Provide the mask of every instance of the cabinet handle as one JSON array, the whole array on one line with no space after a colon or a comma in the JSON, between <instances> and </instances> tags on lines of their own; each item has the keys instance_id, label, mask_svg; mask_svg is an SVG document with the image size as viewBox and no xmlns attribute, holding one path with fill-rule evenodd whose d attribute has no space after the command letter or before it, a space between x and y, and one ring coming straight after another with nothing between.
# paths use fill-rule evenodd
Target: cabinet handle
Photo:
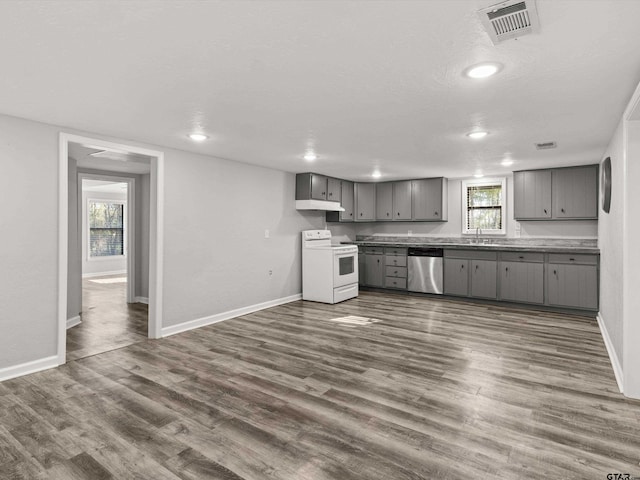
<instances>
[{"instance_id":1,"label":"cabinet handle","mask_svg":"<svg viewBox=\"0 0 640 480\"><path fill-rule=\"evenodd\" d=\"M386 214L388 217L390 215L388 211Z\"/></svg>"},{"instance_id":2,"label":"cabinet handle","mask_svg":"<svg viewBox=\"0 0 640 480\"><path fill-rule=\"evenodd\" d=\"M394 274L397 274L398 273L397 269L395 272L394 270Z\"/></svg>"},{"instance_id":3,"label":"cabinet handle","mask_svg":"<svg viewBox=\"0 0 640 480\"><path fill-rule=\"evenodd\" d=\"M435 216L438 216L438 212L436 210L434 213Z\"/></svg>"},{"instance_id":4,"label":"cabinet handle","mask_svg":"<svg viewBox=\"0 0 640 480\"><path fill-rule=\"evenodd\" d=\"M352 213L348 214L351 216L354 214Z\"/></svg>"},{"instance_id":5,"label":"cabinet handle","mask_svg":"<svg viewBox=\"0 0 640 480\"><path fill-rule=\"evenodd\" d=\"M332 195L332 192L329 192L329 197L333 196Z\"/></svg>"},{"instance_id":6,"label":"cabinet handle","mask_svg":"<svg viewBox=\"0 0 640 480\"><path fill-rule=\"evenodd\" d=\"M544 209L544 213L547 214L547 209Z\"/></svg>"},{"instance_id":7,"label":"cabinet handle","mask_svg":"<svg viewBox=\"0 0 640 480\"><path fill-rule=\"evenodd\" d=\"M521 259L524 259L524 256L520 256L517 258Z\"/></svg>"},{"instance_id":8,"label":"cabinet handle","mask_svg":"<svg viewBox=\"0 0 640 480\"><path fill-rule=\"evenodd\" d=\"M380 263L380 259L377 259L377 263Z\"/></svg>"},{"instance_id":9,"label":"cabinet handle","mask_svg":"<svg viewBox=\"0 0 640 480\"><path fill-rule=\"evenodd\" d=\"M565 213L565 209L563 208L561 208L561 212L564 213Z\"/></svg>"},{"instance_id":10,"label":"cabinet handle","mask_svg":"<svg viewBox=\"0 0 640 480\"><path fill-rule=\"evenodd\" d=\"M475 265L475 269L477 270L479 266L477 265Z\"/></svg>"},{"instance_id":11,"label":"cabinet handle","mask_svg":"<svg viewBox=\"0 0 640 480\"><path fill-rule=\"evenodd\" d=\"M505 272L508 272L508 267L505 267Z\"/></svg>"},{"instance_id":12,"label":"cabinet handle","mask_svg":"<svg viewBox=\"0 0 640 480\"><path fill-rule=\"evenodd\" d=\"M360 214L361 218L363 214L361 211Z\"/></svg>"},{"instance_id":13,"label":"cabinet handle","mask_svg":"<svg viewBox=\"0 0 640 480\"><path fill-rule=\"evenodd\" d=\"M553 270L553 274L556 275L557 275L557 271L555 270Z\"/></svg>"},{"instance_id":14,"label":"cabinet handle","mask_svg":"<svg viewBox=\"0 0 640 480\"><path fill-rule=\"evenodd\" d=\"M322 192L323 197L325 194L326 196L326 192Z\"/></svg>"},{"instance_id":15,"label":"cabinet handle","mask_svg":"<svg viewBox=\"0 0 640 480\"><path fill-rule=\"evenodd\" d=\"M575 261L575 258L571 258L568 260L572 261Z\"/></svg>"},{"instance_id":16,"label":"cabinet handle","mask_svg":"<svg viewBox=\"0 0 640 480\"><path fill-rule=\"evenodd\" d=\"M462 264L461 267L461 269L464 269L464 264Z\"/></svg>"}]
</instances>

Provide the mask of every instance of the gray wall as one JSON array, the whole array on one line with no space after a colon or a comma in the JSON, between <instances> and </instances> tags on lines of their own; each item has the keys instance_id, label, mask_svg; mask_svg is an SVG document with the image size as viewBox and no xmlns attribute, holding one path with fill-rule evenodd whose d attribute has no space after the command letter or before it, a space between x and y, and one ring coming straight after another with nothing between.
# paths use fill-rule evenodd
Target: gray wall
<instances>
[{"instance_id":1,"label":"gray wall","mask_svg":"<svg viewBox=\"0 0 640 480\"><path fill-rule=\"evenodd\" d=\"M598 242L601 254L600 265L600 314L615 350L615 355L622 366L623 358L623 274L624 268L623 251L625 203L624 194L625 173L623 135L623 122L621 121L605 153L603 158L611 157L612 173L611 205L609 215L600 209L599 215Z\"/></svg>"},{"instance_id":2,"label":"gray wall","mask_svg":"<svg viewBox=\"0 0 640 480\"><path fill-rule=\"evenodd\" d=\"M141 175L139 181L136 182L136 206L138 223L137 224L136 258L135 291L136 296L148 299L149 293L149 250L150 192L150 174Z\"/></svg>"},{"instance_id":3,"label":"gray wall","mask_svg":"<svg viewBox=\"0 0 640 480\"><path fill-rule=\"evenodd\" d=\"M0 210L0 229L3 233L0 254L0 265L3 273L0 278L0 368L16 365L57 355L58 206L58 129L46 125L0 115L0 192L10 203Z\"/></svg>"},{"instance_id":4,"label":"gray wall","mask_svg":"<svg viewBox=\"0 0 640 480\"><path fill-rule=\"evenodd\" d=\"M0 209L0 226L3 232L14 232L2 237L3 247L0 251L0 264L5 274L0 279L0 369L57 355L58 203L58 148L60 131L149 148L165 152L164 323L164 327L242 307L301 293L301 267L300 230L324 228L324 216L294 210L294 175L274 170L67 129L0 115L0 156L2 168L0 187L15 207ZM148 196L148 181L142 180L139 190ZM270 229L270 239L264 239L264 229Z\"/></svg>"},{"instance_id":5,"label":"gray wall","mask_svg":"<svg viewBox=\"0 0 640 480\"><path fill-rule=\"evenodd\" d=\"M448 188L448 222L395 222L355 223L355 233L359 235L386 234L394 234L407 235L409 230L415 235L456 237L462 235L462 179L449 179ZM565 237L596 238L598 234L598 222L593 220L583 221L527 221L521 222L521 237L547 237L560 238ZM507 237L514 237L516 223L513 217L513 174L508 174L507 179L507 220L506 227Z\"/></svg>"}]
</instances>

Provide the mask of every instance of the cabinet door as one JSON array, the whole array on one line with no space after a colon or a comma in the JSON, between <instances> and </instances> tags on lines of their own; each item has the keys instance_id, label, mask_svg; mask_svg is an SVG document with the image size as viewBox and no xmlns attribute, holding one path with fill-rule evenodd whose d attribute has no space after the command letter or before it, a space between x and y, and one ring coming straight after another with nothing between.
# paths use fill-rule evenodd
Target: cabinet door
<instances>
[{"instance_id":1,"label":"cabinet door","mask_svg":"<svg viewBox=\"0 0 640 480\"><path fill-rule=\"evenodd\" d=\"M359 282L357 282L361 285L365 285L366 277L366 259L367 255L364 253L360 251L358 257L358 268Z\"/></svg>"},{"instance_id":2,"label":"cabinet door","mask_svg":"<svg viewBox=\"0 0 640 480\"><path fill-rule=\"evenodd\" d=\"M508 301L543 304L544 299L544 279L543 275L544 267L542 263L515 262L501 262L500 267L500 299Z\"/></svg>"},{"instance_id":3,"label":"cabinet door","mask_svg":"<svg viewBox=\"0 0 640 480\"><path fill-rule=\"evenodd\" d=\"M393 220L393 183L380 183L376 185L376 220Z\"/></svg>"},{"instance_id":4,"label":"cabinet door","mask_svg":"<svg viewBox=\"0 0 640 480\"><path fill-rule=\"evenodd\" d=\"M333 178L328 178L327 183L327 200L332 201L341 202L341 180Z\"/></svg>"},{"instance_id":5,"label":"cabinet door","mask_svg":"<svg viewBox=\"0 0 640 480\"><path fill-rule=\"evenodd\" d=\"M464 259L460 259L444 258L444 294L451 295L468 296L469 292L468 285L468 280L469 276L468 271L468 267L469 261Z\"/></svg>"},{"instance_id":6,"label":"cabinet door","mask_svg":"<svg viewBox=\"0 0 640 480\"><path fill-rule=\"evenodd\" d=\"M540 219L551 218L552 212L551 205L552 191L552 174L551 170L538 170L534 171L524 171L514 172L514 219Z\"/></svg>"},{"instance_id":7,"label":"cabinet door","mask_svg":"<svg viewBox=\"0 0 640 480\"><path fill-rule=\"evenodd\" d=\"M565 168L553 170L552 179L553 217L571 219L596 219L598 214L598 169L597 165L583 167Z\"/></svg>"},{"instance_id":8,"label":"cabinet door","mask_svg":"<svg viewBox=\"0 0 640 480\"><path fill-rule=\"evenodd\" d=\"M383 261L384 257L383 255L367 254L365 260L365 285L375 287L384 287L384 268Z\"/></svg>"},{"instance_id":9,"label":"cabinet door","mask_svg":"<svg viewBox=\"0 0 640 480\"><path fill-rule=\"evenodd\" d=\"M322 175L312 174L311 177L311 198L318 200L327 200L327 177Z\"/></svg>"},{"instance_id":10,"label":"cabinet door","mask_svg":"<svg viewBox=\"0 0 640 480\"><path fill-rule=\"evenodd\" d=\"M597 266L591 265L579 265L557 264L550 263L548 266L547 277L548 299L550 305L589 309L595 310L598 306Z\"/></svg>"},{"instance_id":11,"label":"cabinet door","mask_svg":"<svg viewBox=\"0 0 640 480\"><path fill-rule=\"evenodd\" d=\"M393 220L412 220L411 197L411 189L412 191L411 181L393 182Z\"/></svg>"},{"instance_id":12,"label":"cabinet door","mask_svg":"<svg viewBox=\"0 0 640 480\"><path fill-rule=\"evenodd\" d=\"M431 179L412 180L412 198L413 220L432 221L442 220L446 218L443 214L443 196L446 192L443 191L444 178L435 178Z\"/></svg>"},{"instance_id":13,"label":"cabinet door","mask_svg":"<svg viewBox=\"0 0 640 480\"><path fill-rule=\"evenodd\" d=\"M356 210L357 212L356 221L371 221L375 220L375 200L376 184L370 183L355 183Z\"/></svg>"},{"instance_id":14,"label":"cabinet door","mask_svg":"<svg viewBox=\"0 0 640 480\"><path fill-rule=\"evenodd\" d=\"M470 264L471 270L471 283L470 296L475 297L493 299L497 299L497 262L492 260L471 260Z\"/></svg>"},{"instance_id":15,"label":"cabinet door","mask_svg":"<svg viewBox=\"0 0 640 480\"><path fill-rule=\"evenodd\" d=\"M345 181L341 181L341 205L345 210L344 212L340 212L340 222L350 222L354 220L354 186L353 182Z\"/></svg>"}]
</instances>

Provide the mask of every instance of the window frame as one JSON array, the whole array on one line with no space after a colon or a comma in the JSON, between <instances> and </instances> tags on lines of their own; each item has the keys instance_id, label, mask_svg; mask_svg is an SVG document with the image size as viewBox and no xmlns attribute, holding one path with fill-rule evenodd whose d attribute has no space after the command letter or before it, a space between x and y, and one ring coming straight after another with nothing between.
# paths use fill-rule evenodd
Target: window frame
<instances>
[{"instance_id":1,"label":"window frame","mask_svg":"<svg viewBox=\"0 0 640 480\"><path fill-rule=\"evenodd\" d=\"M468 223L468 187L473 186L486 186L501 185L501 209L502 229L482 229L482 235L506 235L507 213L507 177L492 177L490 178L466 179L462 180L462 234L467 235L476 234L476 229L467 229Z\"/></svg>"},{"instance_id":2,"label":"window frame","mask_svg":"<svg viewBox=\"0 0 640 480\"><path fill-rule=\"evenodd\" d=\"M92 197L87 197L86 210L86 243L87 261L101 261L119 259L126 259L128 251L128 231L127 233L128 216L127 201L123 199L115 199L90 196ZM123 251L122 255L114 255L92 256L91 253L91 228L90 223L91 203L105 203L122 205L123 211Z\"/></svg>"}]
</instances>

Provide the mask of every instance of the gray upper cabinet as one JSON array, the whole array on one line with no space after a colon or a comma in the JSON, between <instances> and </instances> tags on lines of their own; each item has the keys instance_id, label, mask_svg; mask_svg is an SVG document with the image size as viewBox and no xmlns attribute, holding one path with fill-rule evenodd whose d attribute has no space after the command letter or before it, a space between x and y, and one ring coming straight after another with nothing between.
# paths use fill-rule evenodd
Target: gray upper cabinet
<instances>
[{"instance_id":1,"label":"gray upper cabinet","mask_svg":"<svg viewBox=\"0 0 640 480\"><path fill-rule=\"evenodd\" d=\"M341 181L341 205L345 210L344 212L340 212L340 221L350 222L354 220L354 186L353 182L345 181Z\"/></svg>"},{"instance_id":2,"label":"gray upper cabinet","mask_svg":"<svg viewBox=\"0 0 640 480\"><path fill-rule=\"evenodd\" d=\"M412 219L416 221L447 221L447 187L448 181L444 178L433 178L429 179L412 180L412 206L413 212Z\"/></svg>"},{"instance_id":3,"label":"gray upper cabinet","mask_svg":"<svg viewBox=\"0 0 640 480\"><path fill-rule=\"evenodd\" d=\"M596 219L598 215L598 165L557 169L552 171L553 217L561 219Z\"/></svg>"},{"instance_id":4,"label":"gray upper cabinet","mask_svg":"<svg viewBox=\"0 0 640 480\"><path fill-rule=\"evenodd\" d=\"M412 198L411 194L412 188L411 181L399 181L393 183L393 220L399 220L410 221L412 218Z\"/></svg>"},{"instance_id":5,"label":"gray upper cabinet","mask_svg":"<svg viewBox=\"0 0 640 480\"><path fill-rule=\"evenodd\" d=\"M311 199L316 200L327 200L327 192L328 180L326 176L313 173L296 174L296 200L307 200Z\"/></svg>"},{"instance_id":6,"label":"gray upper cabinet","mask_svg":"<svg viewBox=\"0 0 640 480\"><path fill-rule=\"evenodd\" d=\"M520 220L543 219L550 219L552 215L552 193L551 189L552 181L552 170L536 170L534 171L522 171L514 172L514 218Z\"/></svg>"},{"instance_id":7,"label":"gray upper cabinet","mask_svg":"<svg viewBox=\"0 0 640 480\"><path fill-rule=\"evenodd\" d=\"M334 178L327 178L327 200L341 202L341 180Z\"/></svg>"},{"instance_id":8,"label":"gray upper cabinet","mask_svg":"<svg viewBox=\"0 0 640 480\"><path fill-rule=\"evenodd\" d=\"M376 184L372 183L355 183L355 200L356 216L355 221L375 221L375 215L376 211L375 207L376 203Z\"/></svg>"},{"instance_id":9,"label":"gray upper cabinet","mask_svg":"<svg viewBox=\"0 0 640 480\"><path fill-rule=\"evenodd\" d=\"M376 220L380 221L393 220L393 183L378 183L376 186Z\"/></svg>"},{"instance_id":10,"label":"gray upper cabinet","mask_svg":"<svg viewBox=\"0 0 640 480\"><path fill-rule=\"evenodd\" d=\"M514 172L514 219L519 220L559 220L582 219L597 219L598 213L598 165L588 165L586 166Z\"/></svg>"}]
</instances>

